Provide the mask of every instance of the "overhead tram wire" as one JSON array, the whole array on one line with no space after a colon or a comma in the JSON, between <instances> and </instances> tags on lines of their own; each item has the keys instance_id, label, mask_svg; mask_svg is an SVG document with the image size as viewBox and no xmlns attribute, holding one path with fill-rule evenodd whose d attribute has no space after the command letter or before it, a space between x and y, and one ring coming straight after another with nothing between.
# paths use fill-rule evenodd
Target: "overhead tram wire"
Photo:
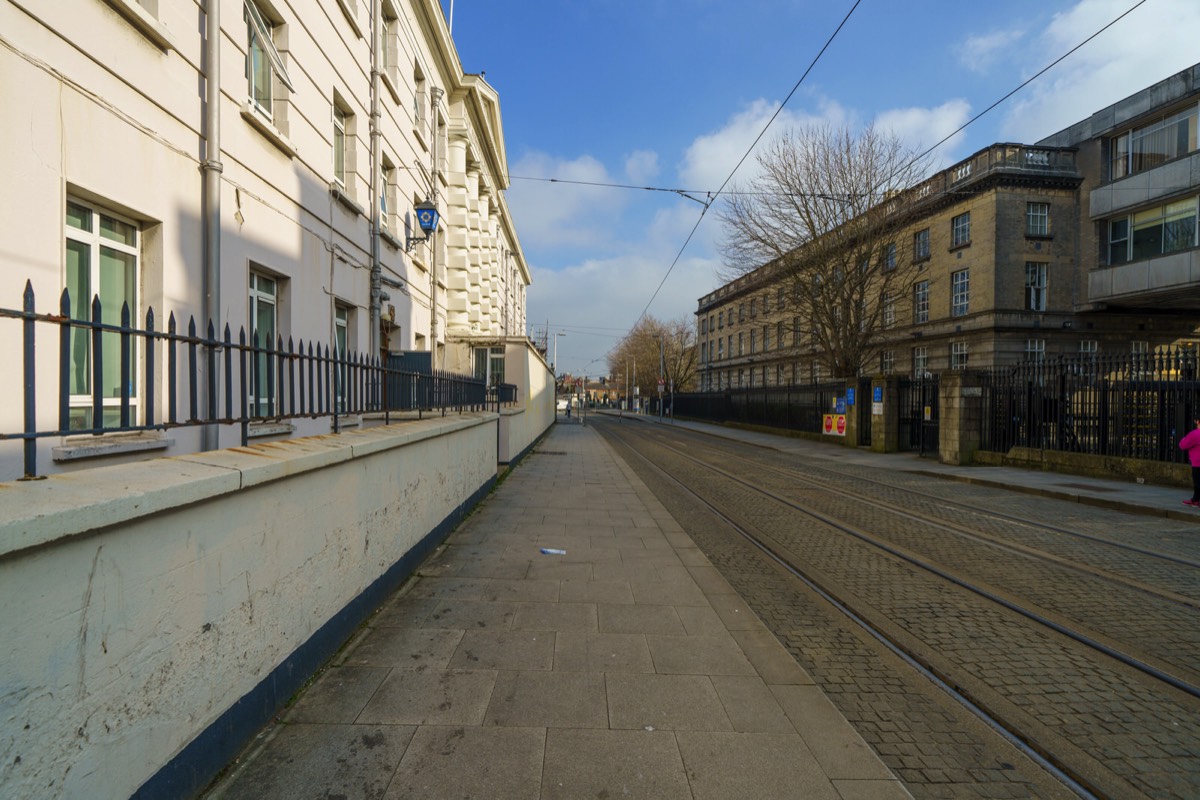
<instances>
[{"instance_id":1,"label":"overhead tram wire","mask_svg":"<svg viewBox=\"0 0 1200 800\"><path fill-rule=\"evenodd\" d=\"M645 316L651 305L682 256L712 204L722 193L785 107L848 21L862 0L855 0L853 5L813 59L800 78L775 111L746 151L715 193L709 193L708 198L696 222L666 273L644 308L630 328L631 332Z\"/></svg>"},{"instance_id":2,"label":"overhead tram wire","mask_svg":"<svg viewBox=\"0 0 1200 800\"><path fill-rule=\"evenodd\" d=\"M1147 0L1139 0L1135 4L1091 35L1066 52L963 124L954 131L914 158L905 168L906 169L927 156L949 140L1047 72L1138 8Z\"/></svg>"}]
</instances>

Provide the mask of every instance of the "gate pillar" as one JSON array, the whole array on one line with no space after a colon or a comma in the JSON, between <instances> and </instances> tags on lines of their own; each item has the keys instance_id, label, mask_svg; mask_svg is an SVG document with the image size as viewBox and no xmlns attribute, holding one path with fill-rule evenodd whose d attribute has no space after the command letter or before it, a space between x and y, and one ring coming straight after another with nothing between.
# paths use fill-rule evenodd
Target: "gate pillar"
<instances>
[{"instance_id":1,"label":"gate pillar","mask_svg":"<svg viewBox=\"0 0 1200 800\"><path fill-rule=\"evenodd\" d=\"M952 371L941 374L938 400L940 408L939 441L939 459L942 463L962 465L971 463L980 445L983 401L982 383L979 377L970 373Z\"/></svg>"},{"instance_id":2,"label":"gate pillar","mask_svg":"<svg viewBox=\"0 0 1200 800\"><path fill-rule=\"evenodd\" d=\"M871 451L881 453L890 453L899 451L899 416L900 402L899 391L900 377L892 375L881 375L874 378L871 383L871 396L862 400L871 403L872 418L871 429Z\"/></svg>"}]
</instances>

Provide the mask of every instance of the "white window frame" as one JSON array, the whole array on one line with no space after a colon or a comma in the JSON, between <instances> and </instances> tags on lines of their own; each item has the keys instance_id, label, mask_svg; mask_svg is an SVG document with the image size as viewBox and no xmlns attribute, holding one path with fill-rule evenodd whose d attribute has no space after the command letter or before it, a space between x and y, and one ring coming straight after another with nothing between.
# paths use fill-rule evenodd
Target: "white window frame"
<instances>
[{"instance_id":1,"label":"white window frame","mask_svg":"<svg viewBox=\"0 0 1200 800\"><path fill-rule=\"evenodd\" d=\"M347 119L349 115L335 98L332 108L333 140L333 168L334 182L345 190L347 183L346 179L347 171L346 165L347 157Z\"/></svg>"},{"instance_id":2,"label":"white window frame","mask_svg":"<svg viewBox=\"0 0 1200 800\"><path fill-rule=\"evenodd\" d=\"M951 317L961 317L969 314L970 298L970 281L969 268L951 272Z\"/></svg>"},{"instance_id":3,"label":"white window frame","mask_svg":"<svg viewBox=\"0 0 1200 800\"><path fill-rule=\"evenodd\" d=\"M137 328L139 320L142 260L141 255L142 236L139 223L94 203L69 195L66 204L88 212L88 230L67 224L64 209L64 286L68 286L66 250L72 242L86 249L88 256L87 292L82 297L71 296L72 318L91 320L93 299L99 294L101 301L101 324L119 326L121 321L121 304L130 304L130 328ZM89 416L93 407L93 375L92 330L88 328L73 328L70 332L73 366L77 347L84 357L82 381L85 392L72 392L69 396L69 428L87 430L103 426L104 418L115 410L119 415L121 400L119 391L113 396L103 396L100 425ZM119 257L132 258L132 279L127 275L125 279L131 286L133 298L124 297L120 304L105 301L101 264L101 256L106 248ZM102 332L103 376L115 377L119 389L119 333ZM138 336L131 338L130 367L130 424L136 424L139 402L139 355ZM134 243L130 245L102 233L103 221L131 228ZM119 427L119 417L110 427Z\"/></svg>"},{"instance_id":4,"label":"white window frame","mask_svg":"<svg viewBox=\"0 0 1200 800\"><path fill-rule=\"evenodd\" d=\"M971 215L969 211L962 214L957 215L952 218L952 248L962 247L971 244L971 234L970 230L971 220Z\"/></svg>"},{"instance_id":5,"label":"white window frame","mask_svg":"<svg viewBox=\"0 0 1200 800\"><path fill-rule=\"evenodd\" d=\"M1025 308L1030 311L1043 312L1047 311L1048 291L1048 264L1044 262L1026 262L1025 269Z\"/></svg>"},{"instance_id":6,"label":"white window frame","mask_svg":"<svg viewBox=\"0 0 1200 800\"><path fill-rule=\"evenodd\" d=\"M1034 237L1049 237L1049 218L1050 204L1046 202L1030 201L1027 203L1026 222L1026 235Z\"/></svg>"},{"instance_id":7,"label":"white window frame","mask_svg":"<svg viewBox=\"0 0 1200 800\"><path fill-rule=\"evenodd\" d=\"M928 349L925 345L912 348L913 373L914 377L922 377L928 370Z\"/></svg>"},{"instance_id":8,"label":"white window frame","mask_svg":"<svg viewBox=\"0 0 1200 800\"><path fill-rule=\"evenodd\" d=\"M243 0L244 18L247 24L247 33L246 74L248 81L249 102L252 108L269 120L274 120L275 87L273 80L277 79L290 91L295 91L282 58L275 45L275 37L278 25L263 14L258 5L258 0ZM254 55L256 41L259 45L259 50L266 61L264 65L266 82L264 89L268 93L266 106L259 102L259 98L256 94Z\"/></svg>"},{"instance_id":9,"label":"white window frame","mask_svg":"<svg viewBox=\"0 0 1200 800\"><path fill-rule=\"evenodd\" d=\"M913 292L913 320L914 324L928 323L929 317L929 281L925 280L914 283Z\"/></svg>"},{"instance_id":10,"label":"white window frame","mask_svg":"<svg viewBox=\"0 0 1200 800\"><path fill-rule=\"evenodd\" d=\"M262 350L275 350L280 336L279 319L280 281L278 277L251 269L248 282L249 342ZM279 392L279 376L275 373L273 385L268 384L266 360L269 356L265 352L254 355L259 363L259 388L262 393L258 398L253 395L253 373L247 374L251 416L264 417L274 416ZM260 311L270 308L271 331L264 335L257 324ZM268 394L272 389L274 394ZM264 408L266 413L261 413Z\"/></svg>"},{"instance_id":11,"label":"white window frame","mask_svg":"<svg viewBox=\"0 0 1200 800\"><path fill-rule=\"evenodd\" d=\"M926 228L914 233L913 246L913 257L914 261L921 261L930 258L931 253L930 246L930 229Z\"/></svg>"},{"instance_id":12,"label":"white window frame","mask_svg":"<svg viewBox=\"0 0 1200 800\"><path fill-rule=\"evenodd\" d=\"M950 354L950 368L953 370L962 370L966 369L969 363L969 352L968 343L964 341L956 341L951 343Z\"/></svg>"},{"instance_id":13,"label":"white window frame","mask_svg":"<svg viewBox=\"0 0 1200 800\"><path fill-rule=\"evenodd\" d=\"M889 375L893 374L895 366L895 352L892 350L885 350L880 352L880 372L885 375Z\"/></svg>"},{"instance_id":14,"label":"white window frame","mask_svg":"<svg viewBox=\"0 0 1200 800\"><path fill-rule=\"evenodd\" d=\"M1027 339L1025 343L1025 360L1031 362L1040 363L1044 361L1045 357L1045 339Z\"/></svg>"},{"instance_id":15,"label":"white window frame","mask_svg":"<svg viewBox=\"0 0 1200 800\"><path fill-rule=\"evenodd\" d=\"M336 357L344 360L349 354L351 345L350 338L350 322L352 311L349 306L341 303L335 303L333 315L333 340ZM337 368L338 378L338 383L335 387L336 412L340 414L346 413L348 393L347 389L348 371L345 364L339 364Z\"/></svg>"}]
</instances>

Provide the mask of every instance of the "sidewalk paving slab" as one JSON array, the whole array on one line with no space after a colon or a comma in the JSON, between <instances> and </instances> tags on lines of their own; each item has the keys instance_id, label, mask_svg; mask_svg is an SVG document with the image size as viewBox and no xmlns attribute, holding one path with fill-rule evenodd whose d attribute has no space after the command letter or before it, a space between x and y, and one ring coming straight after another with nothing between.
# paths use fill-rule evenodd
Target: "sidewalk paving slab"
<instances>
[{"instance_id":1,"label":"sidewalk paving slab","mask_svg":"<svg viewBox=\"0 0 1200 800\"><path fill-rule=\"evenodd\" d=\"M693 800L806 797L837 800L898 800L911 796L629 468L593 430L579 425L556 425L535 449L460 526L208 794L208 798L536 798L616 797Z\"/></svg>"}]
</instances>

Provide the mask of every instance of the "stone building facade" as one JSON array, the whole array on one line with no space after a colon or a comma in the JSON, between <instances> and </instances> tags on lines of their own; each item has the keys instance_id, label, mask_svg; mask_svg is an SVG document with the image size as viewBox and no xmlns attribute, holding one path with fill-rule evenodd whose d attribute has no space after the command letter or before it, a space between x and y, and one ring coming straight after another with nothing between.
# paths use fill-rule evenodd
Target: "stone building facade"
<instances>
[{"instance_id":1,"label":"stone building facade","mask_svg":"<svg viewBox=\"0 0 1200 800\"><path fill-rule=\"evenodd\" d=\"M435 368L496 375L508 359L527 372L532 349L523 335L529 271L504 195L508 173L498 94L480 75L465 75L438 0L81 0L0 0L0 91L10 112L0 131L0 156L13 188L0 196L0 233L6 242L0 280L0 308L19 309L27 280L43 313L57 313L61 291L71 290L72 316L84 316L91 296L100 295L108 319L126 302L139 325L152 307L162 329L168 314L223 328L320 343L371 356L422 350ZM237 443L237 426L225 426L205 445L208 428L122 438L107 435L104 464L129 457L182 453ZM37 362L40 428L50 429L56 421L57 354L44 347ZM96 463L64 436L39 440L40 461L56 472ZM20 325L0 324L0 370L21 375ZM84 372L71 391L71 429L92 426L90 378ZM425 200L435 203L442 217L433 237L422 238L413 208ZM277 436L328 432L327 419L298 419L270 429ZM20 402L0 404L0 433L23 429ZM148 390L162 401L163 386L135 387L133 416L142 423ZM105 375L105 419L121 394Z\"/></svg>"},{"instance_id":2,"label":"stone building facade","mask_svg":"<svg viewBox=\"0 0 1200 800\"><path fill-rule=\"evenodd\" d=\"M912 282L903 296L878 300L885 307L876 356L865 373L914 374L1010 364L1024 360L1100 352L1149 352L1160 346L1196 340L1196 310L1200 305L1200 274L1196 205L1200 187L1200 156L1196 139L1200 64L1151 87L1036 145L994 144L888 201L905 220L894 245L913 261ZM833 377L805 335L805 321L790 302L788 280L769 264L700 297L697 313L700 386L704 390L820 382ZM1125 240L1112 238L1127 229L1150 230L1155 218L1173 240L1151 255L1153 232L1142 235L1142 250L1115 255ZM1142 162L1126 153L1128 174L1112 175L1122 139L1133 140L1141 132Z\"/></svg>"}]
</instances>

